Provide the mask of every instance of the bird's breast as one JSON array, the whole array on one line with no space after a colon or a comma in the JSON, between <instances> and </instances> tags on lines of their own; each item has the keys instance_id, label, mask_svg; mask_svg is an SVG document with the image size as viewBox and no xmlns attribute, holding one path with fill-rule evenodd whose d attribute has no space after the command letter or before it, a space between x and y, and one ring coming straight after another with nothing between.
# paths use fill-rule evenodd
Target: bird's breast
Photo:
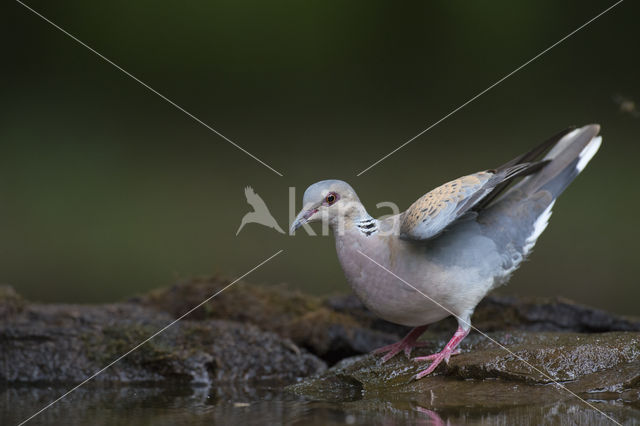
<instances>
[{"instance_id":1,"label":"bird's breast","mask_svg":"<svg viewBox=\"0 0 640 426\"><path fill-rule=\"evenodd\" d=\"M389 237L370 237L366 239L356 237L350 238L337 238L336 245L339 260L346 277L354 292L367 308L380 317L388 321L409 326L423 325L437 321L449 315L447 311L431 301L428 294L431 290L427 282L428 278L421 273L429 261L426 257L416 258L414 262L406 262L412 254L406 252L403 241Z\"/></svg>"}]
</instances>

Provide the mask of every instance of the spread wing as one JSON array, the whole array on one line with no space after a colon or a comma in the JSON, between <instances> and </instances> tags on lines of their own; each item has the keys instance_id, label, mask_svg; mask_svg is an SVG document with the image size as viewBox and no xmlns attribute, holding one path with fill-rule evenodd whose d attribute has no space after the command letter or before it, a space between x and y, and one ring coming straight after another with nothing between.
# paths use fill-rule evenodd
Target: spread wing
<instances>
[{"instance_id":1,"label":"spread wing","mask_svg":"<svg viewBox=\"0 0 640 426\"><path fill-rule=\"evenodd\" d=\"M536 163L524 163L499 169L480 172L459 178L444 184L426 194L413 203L402 215L400 226L400 237L405 239L424 240L434 237L441 233L446 227L469 211L494 190L502 184L516 177L532 173L544 166L547 162L538 162Z\"/></svg>"},{"instance_id":2,"label":"spread wing","mask_svg":"<svg viewBox=\"0 0 640 426\"><path fill-rule=\"evenodd\" d=\"M250 204L256 212L269 211L266 205L260 196L254 192L253 188L249 186L245 188L245 194L248 204Z\"/></svg>"}]
</instances>

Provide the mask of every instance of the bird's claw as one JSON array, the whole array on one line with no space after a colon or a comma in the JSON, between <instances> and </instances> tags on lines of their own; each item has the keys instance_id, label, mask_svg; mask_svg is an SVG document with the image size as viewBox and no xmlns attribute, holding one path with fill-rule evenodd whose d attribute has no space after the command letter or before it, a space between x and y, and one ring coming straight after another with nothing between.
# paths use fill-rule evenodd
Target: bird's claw
<instances>
[{"instance_id":1,"label":"bird's claw","mask_svg":"<svg viewBox=\"0 0 640 426\"><path fill-rule=\"evenodd\" d=\"M375 354L386 354L380 359L379 363L382 364L386 362L392 358L399 353L403 351L407 354L407 349L411 353L411 348L406 346L402 345L402 341L394 344L382 347L377 349L372 352Z\"/></svg>"},{"instance_id":2,"label":"bird's claw","mask_svg":"<svg viewBox=\"0 0 640 426\"><path fill-rule=\"evenodd\" d=\"M426 356L413 358L415 359L412 360L418 362L425 361L432 361L434 360L446 351L447 350L442 350L444 351L440 352ZM455 350L447 354L445 354L446 358L445 359L447 363L450 357L450 356L457 355L461 353L462 352L458 349Z\"/></svg>"},{"instance_id":3,"label":"bird's claw","mask_svg":"<svg viewBox=\"0 0 640 426\"><path fill-rule=\"evenodd\" d=\"M428 375L433 372L443 360L448 365L451 356L459 354L461 350L457 349L452 351L445 348L440 352L431 355L420 357L413 358L412 362L432 361L428 368L420 372L414 376L413 380L418 380Z\"/></svg>"},{"instance_id":4,"label":"bird's claw","mask_svg":"<svg viewBox=\"0 0 640 426\"><path fill-rule=\"evenodd\" d=\"M376 349L371 353L376 354L386 354L381 358L380 363L385 363L399 353L402 351L409 360L413 349L413 348L426 346L430 343L426 342L417 342L410 340L408 341L404 339L402 341L392 344Z\"/></svg>"}]
</instances>

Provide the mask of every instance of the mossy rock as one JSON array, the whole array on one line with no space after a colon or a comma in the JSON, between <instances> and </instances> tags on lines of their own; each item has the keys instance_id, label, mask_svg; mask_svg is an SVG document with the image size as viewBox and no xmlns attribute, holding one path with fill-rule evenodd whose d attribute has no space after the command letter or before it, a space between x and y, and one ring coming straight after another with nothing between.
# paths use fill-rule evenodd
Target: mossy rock
<instances>
[{"instance_id":1,"label":"mossy rock","mask_svg":"<svg viewBox=\"0 0 640 426\"><path fill-rule=\"evenodd\" d=\"M290 391L314 400L352 400L355 394L362 400L393 400L399 398L409 398L418 402L421 406L434 408L470 406L495 407L534 403L547 403L575 396L552 382L559 382L575 393L587 398L596 393L617 400L625 396L630 404L638 404L637 393L640 389L640 333L618 332L598 334L516 332L518 333L490 333L491 337L509 350L503 349L481 335L472 335L461 344L462 354L452 357L449 365L442 364L433 375L416 381L412 378L428 364L412 362L400 354L383 365L377 356L365 355L344 360L326 372L289 387ZM427 354L444 345L444 340L435 338L432 346L414 351L416 356Z\"/></svg>"}]
</instances>

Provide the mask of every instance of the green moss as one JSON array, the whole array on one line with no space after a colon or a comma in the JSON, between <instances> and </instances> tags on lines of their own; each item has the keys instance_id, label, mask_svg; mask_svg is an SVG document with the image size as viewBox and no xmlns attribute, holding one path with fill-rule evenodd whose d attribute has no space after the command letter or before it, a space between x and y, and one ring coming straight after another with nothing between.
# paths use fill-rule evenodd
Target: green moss
<instances>
[{"instance_id":1,"label":"green moss","mask_svg":"<svg viewBox=\"0 0 640 426\"><path fill-rule=\"evenodd\" d=\"M129 325L125 327L118 327L108 326L102 329L101 333L82 334L81 339L85 345L87 357L92 360L102 363L107 363L112 361L133 348L157 331L157 328L146 325ZM176 358L175 349L165 340L159 336L155 338L150 340L131 353L127 358L127 362L138 363L149 363Z\"/></svg>"}]
</instances>

